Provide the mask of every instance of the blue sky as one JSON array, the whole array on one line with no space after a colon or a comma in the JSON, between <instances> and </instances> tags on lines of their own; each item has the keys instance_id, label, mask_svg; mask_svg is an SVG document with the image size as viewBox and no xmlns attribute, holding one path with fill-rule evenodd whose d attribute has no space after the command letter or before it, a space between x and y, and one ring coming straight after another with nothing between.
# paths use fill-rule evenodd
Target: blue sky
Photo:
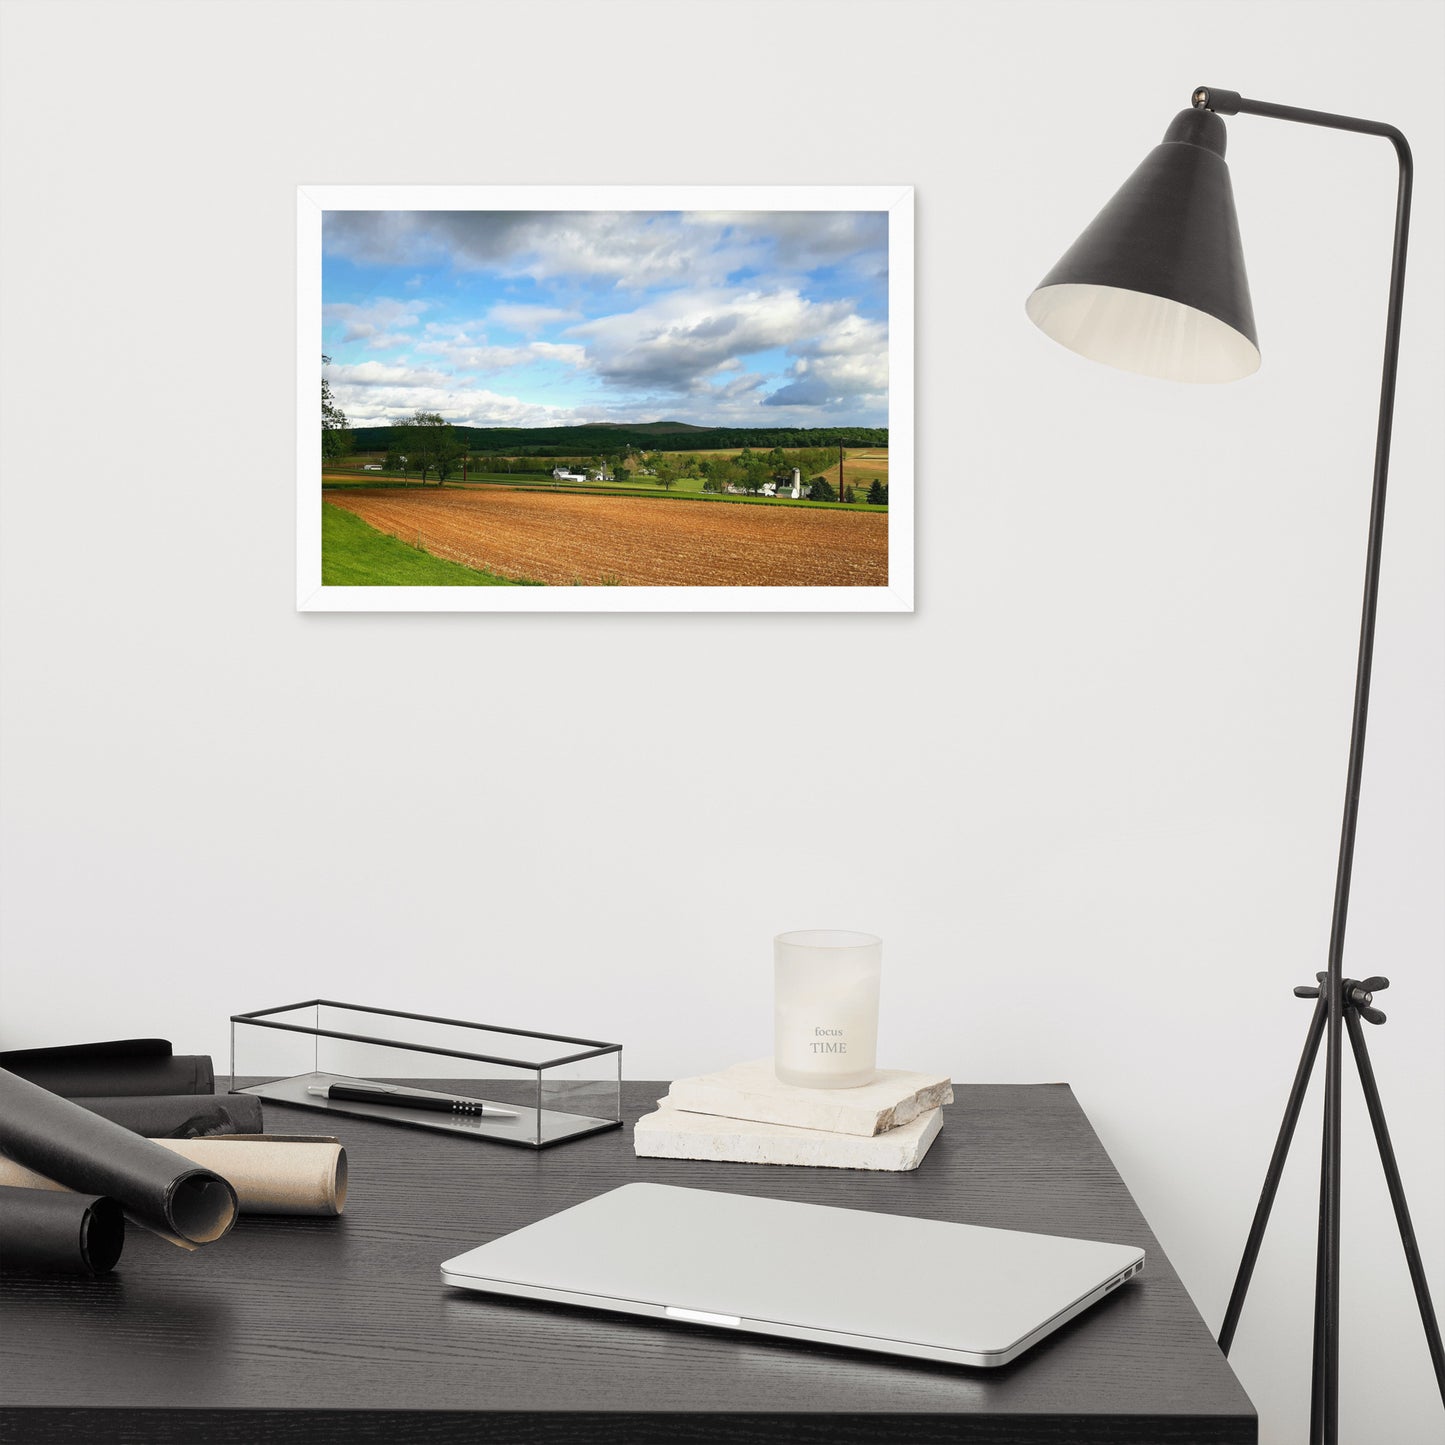
<instances>
[{"instance_id":1,"label":"blue sky","mask_svg":"<svg viewBox=\"0 0 1445 1445\"><path fill-rule=\"evenodd\" d=\"M533 426L671 419L706 425L773 427L887 425L887 212L329 212L323 218L323 336L333 394L353 425L383 424L423 409L472 426Z\"/></svg>"}]
</instances>

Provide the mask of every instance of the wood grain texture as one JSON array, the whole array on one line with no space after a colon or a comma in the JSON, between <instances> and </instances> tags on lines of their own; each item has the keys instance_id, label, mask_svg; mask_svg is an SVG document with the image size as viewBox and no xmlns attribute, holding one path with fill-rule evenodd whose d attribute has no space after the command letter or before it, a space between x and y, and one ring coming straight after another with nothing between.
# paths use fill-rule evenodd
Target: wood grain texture
<instances>
[{"instance_id":1,"label":"wood grain texture","mask_svg":"<svg viewBox=\"0 0 1445 1445\"><path fill-rule=\"evenodd\" d=\"M536 1154L357 1120L336 1121L352 1165L347 1213L339 1219L242 1218L221 1246L191 1255L133 1229L116 1275L98 1280L8 1277L0 1285L0 1437L7 1441L398 1441L759 1441L1060 1442L1141 1445L1256 1441L1255 1413L1066 1085L959 1086L942 1135L918 1172L891 1175L634 1158L628 1128ZM969 1370L450 1290L439 1284L440 1261L598 1193L638 1179L1136 1244L1148 1251L1147 1273L1001 1370ZM268 1132L309 1134L316 1116L267 1103ZM664 1084L625 1085L627 1124L653 1107Z\"/></svg>"}]
</instances>

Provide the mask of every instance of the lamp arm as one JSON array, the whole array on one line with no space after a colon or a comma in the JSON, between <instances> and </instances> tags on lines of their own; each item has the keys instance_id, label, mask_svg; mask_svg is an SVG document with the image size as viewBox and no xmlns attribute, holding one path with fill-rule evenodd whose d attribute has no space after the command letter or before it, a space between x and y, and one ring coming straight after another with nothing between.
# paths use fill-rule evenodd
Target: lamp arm
<instances>
[{"instance_id":1,"label":"lamp arm","mask_svg":"<svg viewBox=\"0 0 1445 1445\"><path fill-rule=\"evenodd\" d=\"M1385 123L1248 99L1235 92L1199 86L1192 95L1193 106L1223 115L1248 114L1381 137L1390 140L1398 158L1399 178L1369 527L1363 602L1346 791L1328 955L1326 994L1328 1000L1325 1128L1315 1328L1324 1350L1317 1350L1311 1438L1332 1442L1338 1439L1341 1104L1343 994L1342 963L1363 762L1383 535L1384 512L1394 406L1414 165L1409 144L1400 129Z\"/></svg>"}]
</instances>

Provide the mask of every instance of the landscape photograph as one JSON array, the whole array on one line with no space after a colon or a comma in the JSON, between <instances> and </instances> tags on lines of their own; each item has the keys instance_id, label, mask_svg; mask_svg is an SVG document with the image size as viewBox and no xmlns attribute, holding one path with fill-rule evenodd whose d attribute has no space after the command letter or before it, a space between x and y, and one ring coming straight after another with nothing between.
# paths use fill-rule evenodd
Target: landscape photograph
<instances>
[{"instance_id":1,"label":"landscape photograph","mask_svg":"<svg viewBox=\"0 0 1445 1445\"><path fill-rule=\"evenodd\" d=\"M396 589L382 605L405 607L407 589L737 589L740 607L766 588L829 596L848 588L861 597L887 590L902 538L890 537L890 501L898 508L900 479L890 468L890 209L323 209L320 213L320 343L312 362L321 399L319 472L309 507L319 506L320 589ZM527 606L522 597L477 597L462 606ZM311 545L303 498L301 549Z\"/></svg>"}]
</instances>

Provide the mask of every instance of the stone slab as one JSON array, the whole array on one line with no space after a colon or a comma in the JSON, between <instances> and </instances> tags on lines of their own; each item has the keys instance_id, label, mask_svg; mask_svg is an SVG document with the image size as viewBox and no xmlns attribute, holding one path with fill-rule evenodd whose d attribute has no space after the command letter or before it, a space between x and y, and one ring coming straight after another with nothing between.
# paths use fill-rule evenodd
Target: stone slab
<instances>
[{"instance_id":1,"label":"stone slab","mask_svg":"<svg viewBox=\"0 0 1445 1445\"><path fill-rule=\"evenodd\" d=\"M714 1073L677 1080L671 1084L668 1099L674 1107L696 1113L868 1137L905 1125L927 1112L953 1101L952 1085L947 1075L881 1069L874 1082L857 1088L833 1090L803 1088L784 1084L776 1078L770 1058L742 1063Z\"/></svg>"},{"instance_id":2,"label":"stone slab","mask_svg":"<svg viewBox=\"0 0 1445 1445\"><path fill-rule=\"evenodd\" d=\"M640 1118L634 1129L634 1150L639 1157L664 1158L892 1171L916 1170L942 1127L942 1109L931 1109L905 1125L874 1136L851 1135L748 1120L724 1119L678 1109L664 1098L656 1112Z\"/></svg>"}]
</instances>

